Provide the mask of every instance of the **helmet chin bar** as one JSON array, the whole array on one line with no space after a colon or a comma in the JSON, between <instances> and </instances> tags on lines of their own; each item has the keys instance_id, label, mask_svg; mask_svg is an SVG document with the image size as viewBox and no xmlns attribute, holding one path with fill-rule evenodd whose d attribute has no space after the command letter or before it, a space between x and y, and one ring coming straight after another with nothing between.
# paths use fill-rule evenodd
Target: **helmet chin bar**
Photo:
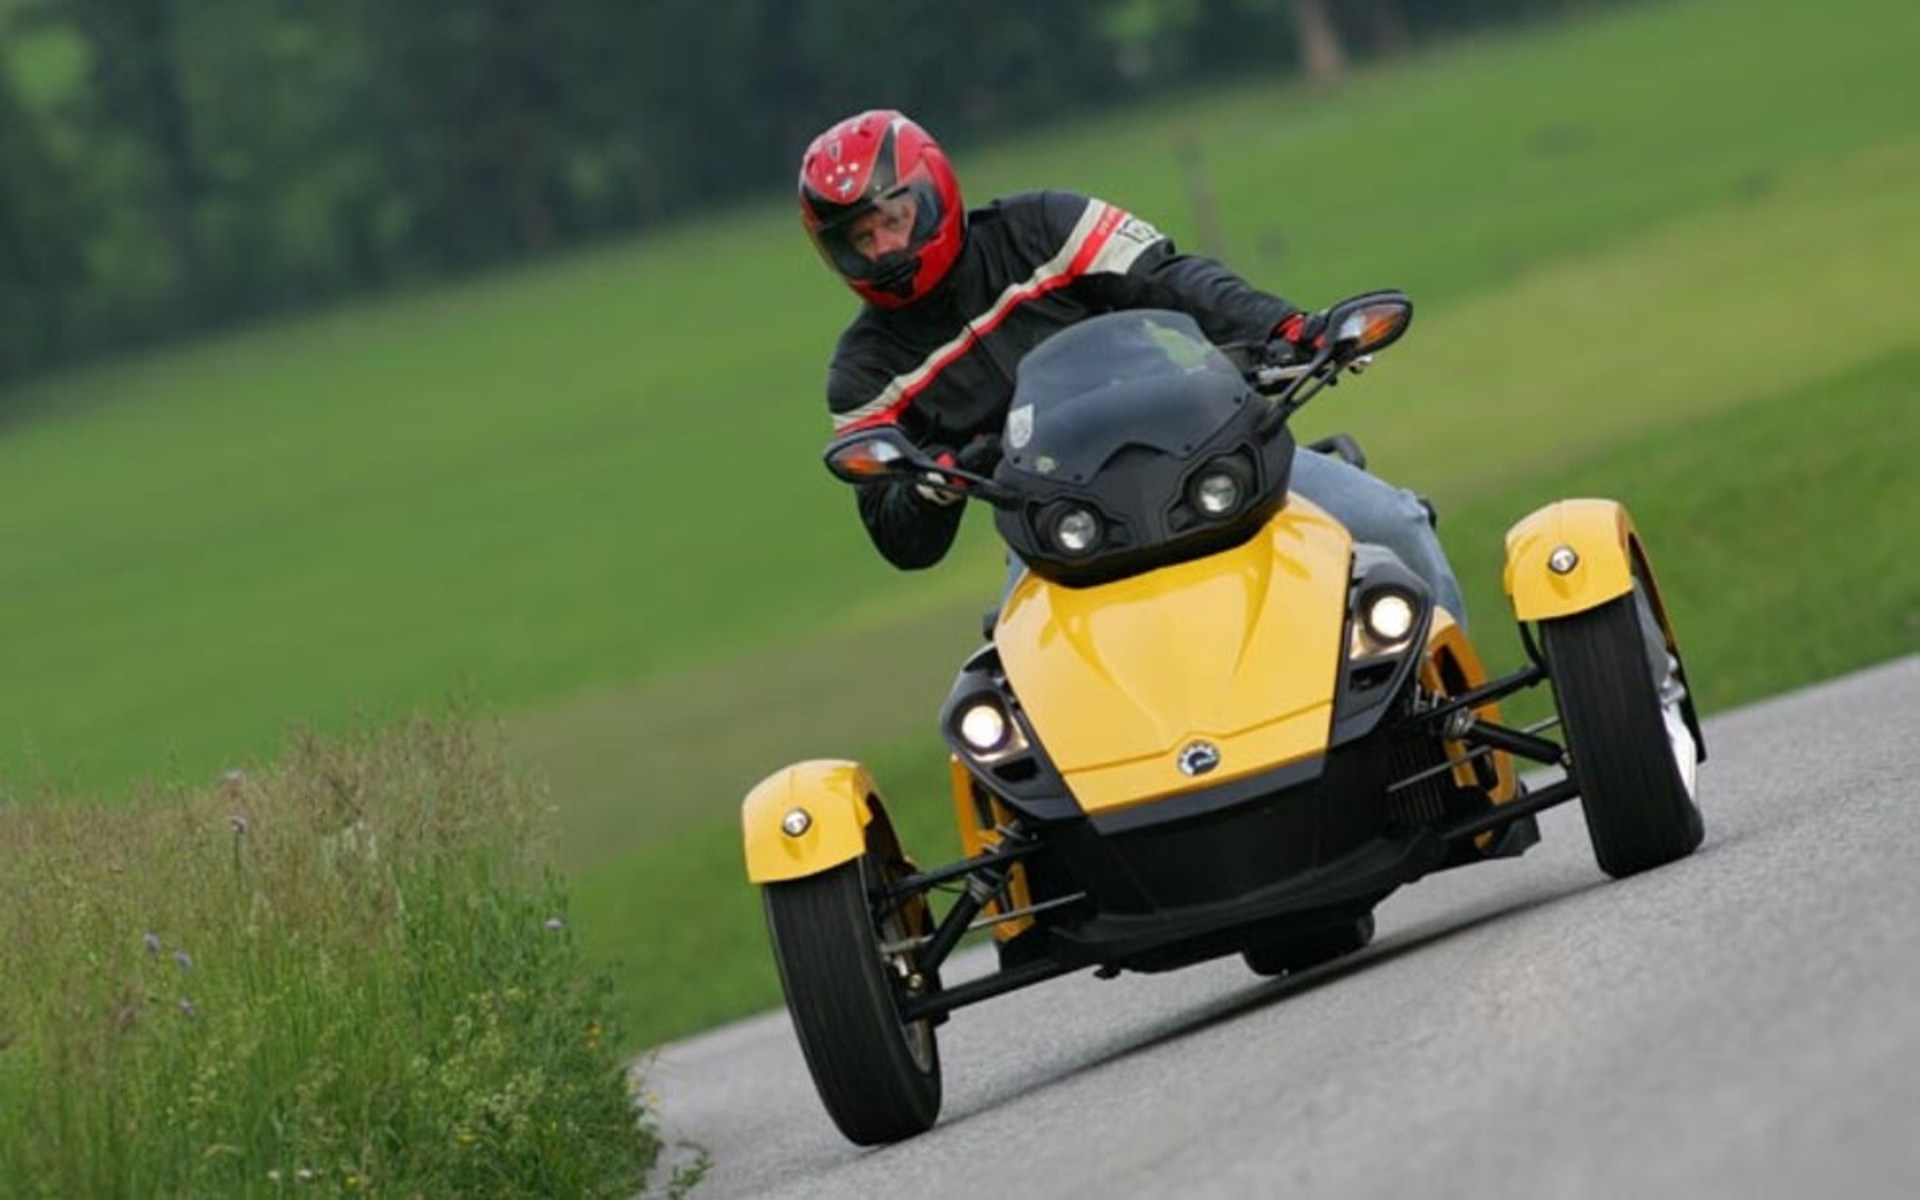
<instances>
[{"instance_id":1,"label":"helmet chin bar","mask_svg":"<svg viewBox=\"0 0 1920 1200\"><path fill-rule=\"evenodd\" d=\"M919 255L900 251L894 251L880 256L866 274L863 281L876 289L905 298L912 297L913 285L920 268Z\"/></svg>"}]
</instances>

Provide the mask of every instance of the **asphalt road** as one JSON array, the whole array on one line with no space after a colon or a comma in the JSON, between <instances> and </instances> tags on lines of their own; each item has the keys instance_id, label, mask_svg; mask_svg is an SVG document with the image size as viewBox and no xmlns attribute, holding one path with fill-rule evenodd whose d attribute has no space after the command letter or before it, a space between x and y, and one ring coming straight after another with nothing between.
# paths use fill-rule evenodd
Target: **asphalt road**
<instances>
[{"instance_id":1,"label":"asphalt road","mask_svg":"<svg viewBox=\"0 0 1920 1200\"><path fill-rule=\"evenodd\" d=\"M783 1011L663 1048L645 1072L668 1134L704 1144L715 1166L694 1197L1375 1197L1919 1197L1920 1185L1920 655L1713 719L1701 782L1708 841L1694 857L1628 881L1610 882L1596 869L1576 805L1542 815L1543 842L1522 859L1443 874L1404 888L1379 909L1379 938L1364 954L1293 981L1261 980L1232 958L1161 976L1068 977L959 1011L941 1031L947 1100L938 1126L896 1147L862 1151L842 1140L819 1106Z\"/></svg>"}]
</instances>

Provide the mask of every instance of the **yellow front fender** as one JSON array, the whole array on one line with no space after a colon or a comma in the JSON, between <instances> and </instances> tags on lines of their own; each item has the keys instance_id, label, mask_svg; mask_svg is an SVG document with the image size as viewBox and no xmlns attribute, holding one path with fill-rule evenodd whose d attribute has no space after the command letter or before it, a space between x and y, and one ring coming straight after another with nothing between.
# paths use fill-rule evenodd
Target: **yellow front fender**
<instances>
[{"instance_id":1,"label":"yellow front fender","mask_svg":"<svg viewBox=\"0 0 1920 1200\"><path fill-rule=\"evenodd\" d=\"M789 766L767 777L750 791L741 807L747 877L756 884L791 880L815 874L860 857L868 847L867 828L877 817L886 825L877 789L869 772L856 762L834 760L813 760ZM797 810L806 813L805 828L795 836L782 827L787 815Z\"/></svg>"},{"instance_id":2,"label":"yellow front fender","mask_svg":"<svg viewBox=\"0 0 1920 1200\"><path fill-rule=\"evenodd\" d=\"M1507 534L1503 585L1512 602L1516 618L1522 622L1546 620L1585 611L1632 591L1634 547L1638 535L1624 507L1611 500L1577 499L1548 504L1517 523ZM1572 550L1573 560L1569 570L1557 571L1549 564L1558 549Z\"/></svg>"}]
</instances>

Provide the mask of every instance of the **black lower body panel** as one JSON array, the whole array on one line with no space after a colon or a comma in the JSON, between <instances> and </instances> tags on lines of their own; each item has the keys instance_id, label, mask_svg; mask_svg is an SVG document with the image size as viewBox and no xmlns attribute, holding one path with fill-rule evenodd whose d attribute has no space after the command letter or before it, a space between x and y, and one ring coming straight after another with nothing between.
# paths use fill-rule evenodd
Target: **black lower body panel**
<instances>
[{"instance_id":1,"label":"black lower body panel","mask_svg":"<svg viewBox=\"0 0 1920 1200\"><path fill-rule=\"evenodd\" d=\"M1167 907L1136 913L1104 911L1081 921L1057 923L1049 929L1054 957L1064 961L1138 966L1142 969L1159 969L1239 950L1244 942L1271 937L1283 918L1296 917L1303 930L1325 924L1326 913L1359 915L1397 888L1440 868L1446 849L1436 836L1424 835L1376 840L1339 859L1249 892L1210 902ZM1133 963L1129 961L1188 941L1194 943L1192 954L1153 955L1151 962Z\"/></svg>"},{"instance_id":2,"label":"black lower body panel","mask_svg":"<svg viewBox=\"0 0 1920 1200\"><path fill-rule=\"evenodd\" d=\"M1431 832L1397 830L1388 818L1386 794L1390 765L1363 743L1334 750L1311 770L1284 768L1271 774L1272 790L1261 790L1259 779L1237 781L1214 791L1232 803L1217 803L1205 792L1149 803L1114 816L1064 822L1045 831L1057 863L1092 903L1048 923L1052 956L1067 961L1141 966L1147 970L1232 951L1253 937L1270 937L1294 916L1304 928L1338 914L1361 914L1397 887L1440 867L1447 849ZM1191 940L1191 954L1151 953Z\"/></svg>"}]
</instances>

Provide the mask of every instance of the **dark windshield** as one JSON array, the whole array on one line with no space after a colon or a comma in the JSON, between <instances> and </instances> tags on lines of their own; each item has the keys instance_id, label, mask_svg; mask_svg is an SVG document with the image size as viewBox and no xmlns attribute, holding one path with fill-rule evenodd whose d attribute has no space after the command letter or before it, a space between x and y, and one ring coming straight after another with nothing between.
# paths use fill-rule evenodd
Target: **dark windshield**
<instances>
[{"instance_id":1,"label":"dark windshield","mask_svg":"<svg viewBox=\"0 0 1920 1200\"><path fill-rule=\"evenodd\" d=\"M1191 317L1170 311L1132 310L1091 318L1054 335L1020 362L1004 443L1009 458L1021 469L1072 479L1088 479L1122 448L1133 444L1182 457L1232 418L1249 391L1238 371L1206 338Z\"/></svg>"}]
</instances>

